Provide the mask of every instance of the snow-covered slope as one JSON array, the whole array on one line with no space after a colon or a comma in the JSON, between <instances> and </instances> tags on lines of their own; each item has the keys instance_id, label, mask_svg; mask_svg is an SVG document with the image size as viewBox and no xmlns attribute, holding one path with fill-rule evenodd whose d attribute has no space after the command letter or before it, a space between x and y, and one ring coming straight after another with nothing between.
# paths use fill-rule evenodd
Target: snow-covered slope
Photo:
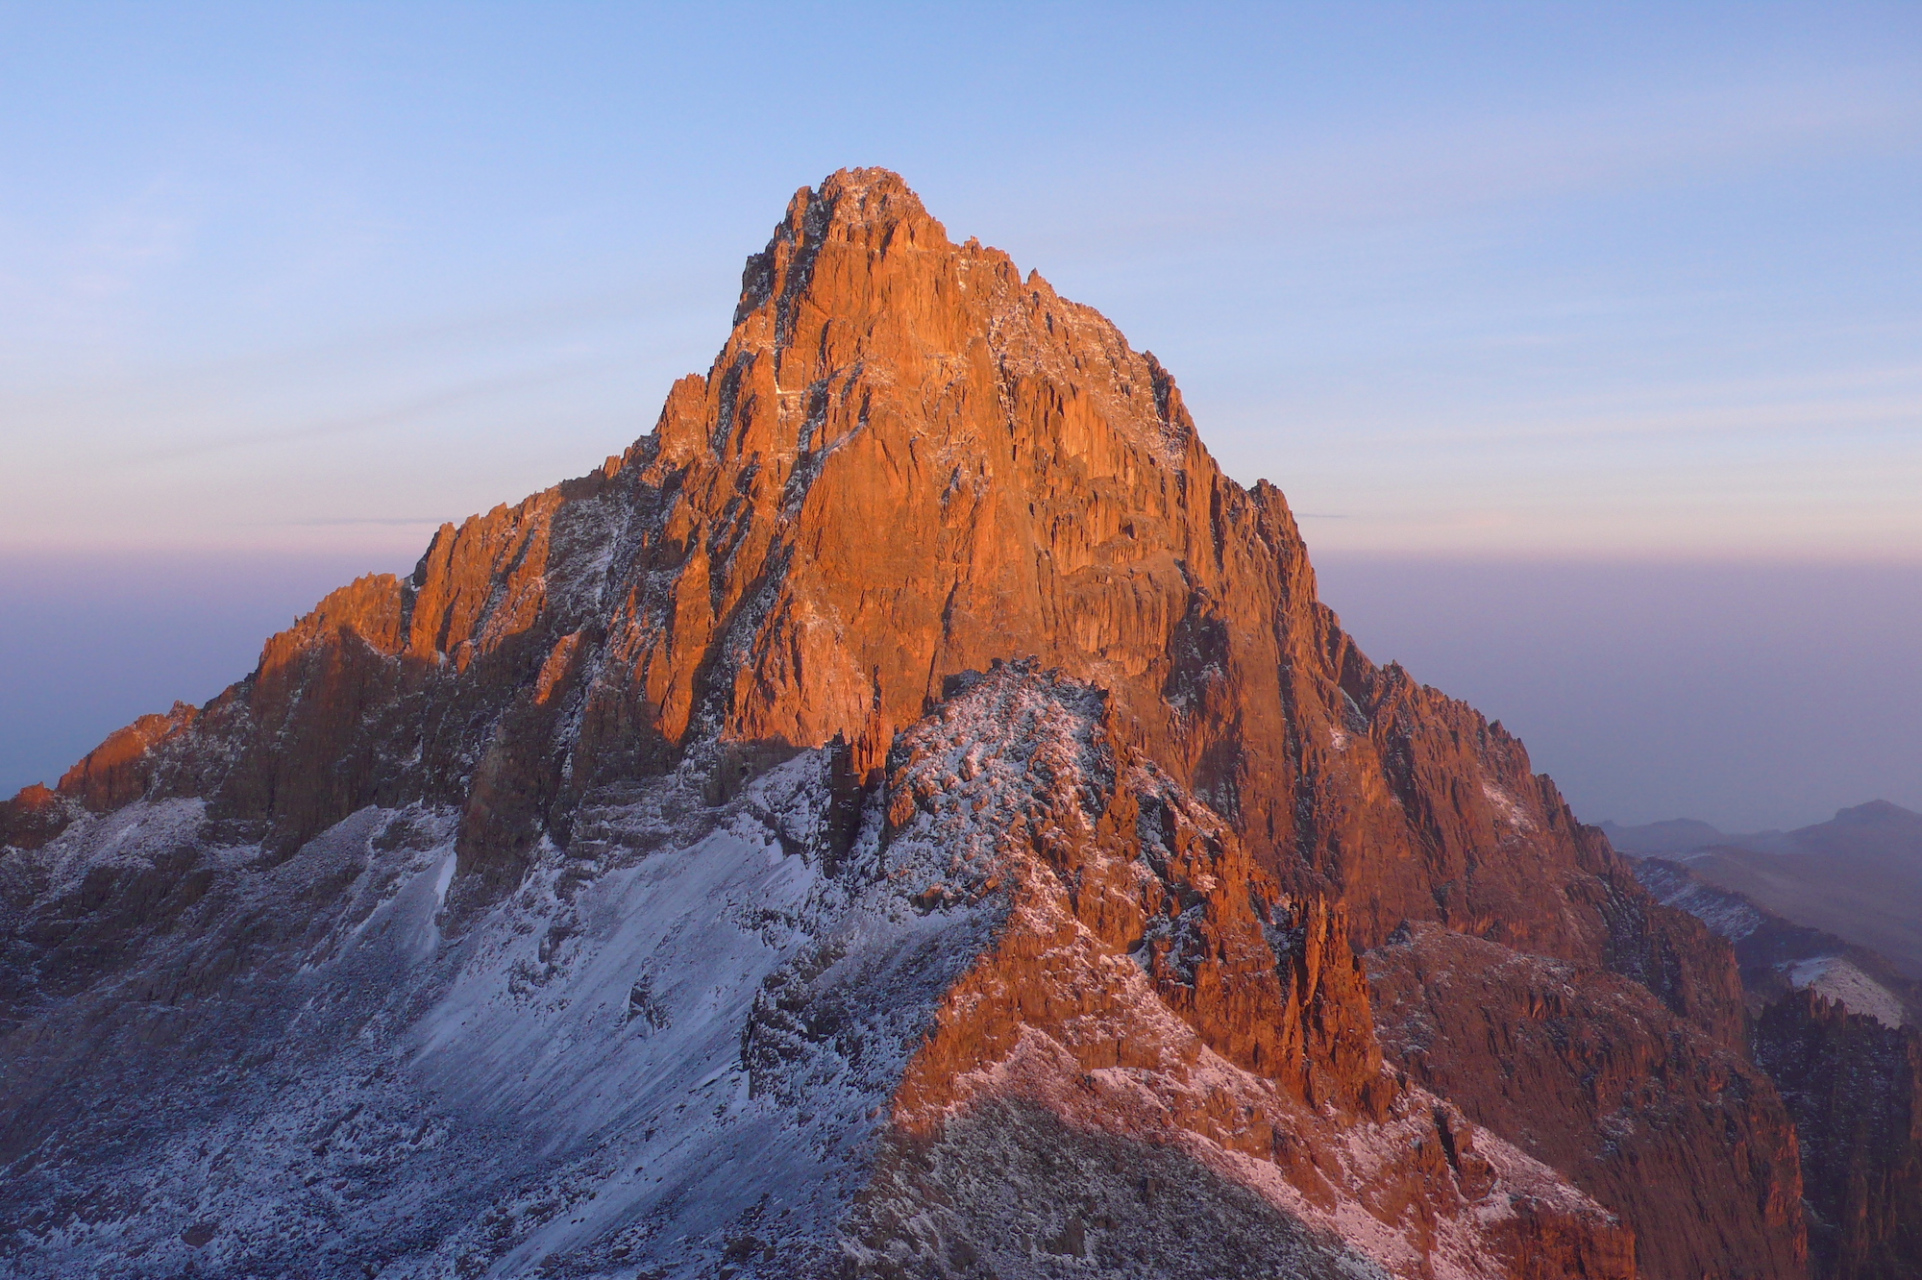
<instances>
[{"instance_id":1,"label":"snow-covered slope","mask_svg":"<svg viewBox=\"0 0 1922 1280\"><path fill-rule=\"evenodd\" d=\"M1823 931L1799 925L1757 905L1743 895L1701 880L1689 865L1650 857L1636 864L1637 877L1665 904L1686 910L1735 944L1745 982L1754 998L1768 1000L1788 990L1809 989L1853 1012L1894 1028L1912 1021L1918 990L1882 956Z\"/></svg>"},{"instance_id":2,"label":"snow-covered slope","mask_svg":"<svg viewBox=\"0 0 1922 1280\"><path fill-rule=\"evenodd\" d=\"M1899 998L1844 956L1824 956L1796 962L1785 967L1789 984L1798 989L1809 989L1840 1004L1851 1012L1872 1017L1885 1026L1898 1028L1906 1019Z\"/></svg>"},{"instance_id":3,"label":"snow-covered slope","mask_svg":"<svg viewBox=\"0 0 1922 1280\"><path fill-rule=\"evenodd\" d=\"M762 1215L780 1219L787 1240L829 1239L864 1150L932 1002L983 945L998 910L992 899L933 915L912 909L913 870L876 875L873 836L833 875L824 866L829 752L811 751L766 772L727 806L704 806L695 765L598 814L598 854L581 859L547 848L525 887L455 938L442 934L453 858L448 820L428 812L363 810L276 866L256 848L213 849L179 871L210 880L206 896L162 922L81 992L28 991L11 1039L8 1201L14 1264L28 1274L73 1274L118 1264L167 1275L194 1258L224 1274L358 1273L368 1263L395 1274L517 1273L544 1259L583 1274L712 1255ZM207 830L196 801L138 805L77 826L13 873L38 887L29 920L85 912L88 883L116 870L150 876L204 847ZM796 960L815 981L836 972L861 989L859 1062L788 1062L776 1081L756 1069L755 1014ZM255 927L300 905L317 909L317 920L294 937ZM175 980L229 964L212 985Z\"/></svg>"},{"instance_id":4,"label":"snow-covered slope","mask_svg":"<svg viewBox=\"0 0 1922 1280\"><path fill-rule=\"evenodd\" d=\"M716 747L582 815L568 852L544 844L524 886L481 916L462 921L448 911L453 818L422 808L359 811L286 858L222 841L198 801L138 802L8 858L3 1247L11 1275L339 1276L993 1274L1257 1275L1504 1275L1529 1224L1605 1223L1599 1210L1542 1166L1469 1128L1444 1103L1411 1089L1378 1119L1310 1105L1214 1052L1164 1003L1143 964L1117 956L1106 1031L1169 1049L1167 1059L1089 1079L1056 1070L1064 1032L1039 1012L1008 1011L1030 1027L1006 1048L987 1043L951 1097L902 1094L981 968L1048 913L1064 955L1092 945L1030 832L1083 841L1072 814L1099 815L1115 796L1116 761L1095 690L1011 666L982 678L901 738L890 783L848 795L835 748L790 754L718 799L715 780L739 763ZM1313 1150L1219 1142L1182 1108L1255 1116ZM1221 823L1148 770L1137 781L1199 824ZM1170 850L1150 840L1125 875L1162 884ZM1035 989L1015 1001L1069 1001L1074 991ZM1455 1125L1445 1161L1435 1125Z\"/></svg>"}]
</instances>

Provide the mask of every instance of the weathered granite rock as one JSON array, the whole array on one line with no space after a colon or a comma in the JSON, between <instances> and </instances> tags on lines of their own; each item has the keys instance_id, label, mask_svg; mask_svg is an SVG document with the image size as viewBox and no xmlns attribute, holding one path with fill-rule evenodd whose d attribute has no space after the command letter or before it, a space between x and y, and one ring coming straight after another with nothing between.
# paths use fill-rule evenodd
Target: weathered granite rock
<instances>
[{"instance_id":1,"label":"weathered granite rock","mask_svg":"<svg viewBox=\"0 0 1922 1280\"><path fill-rule=\"evenodd\" d=\"M1299 531L1278 489L1232 482L1205 452L1170 374L1103 319L973 240L956 246L894 174L859 169L797 194L765 251L749 261L732 333L709 372L676 383L651 434L589 475L440 531L409 578L362 578L267 644L256 671L209 703L119 733L53 791L24 793L0 810L10 898L27 919L13 1007L30 1037L51 980L95 995L163 937L266 936L219 914L223 866L271 881L366 814L413 814L452 848L435 897L434 947L493 937L549 887L566 901L629 856L635 804L728 814L792 759L820 765L818 831L796 843L830 881L948 809L970 778L914 759L912 741L995 662L1028 659L1103 700L1091 802L1055 795L1044 771L993 824L998 882L925 884L915 909L938 914L979 891L1007 896L1011 922L961 968L894 976L931 999L926 1043L886 1089L897 1170L962 1196L947 1157L981 1145L970 1115L1015 1115L1149 1148L1175 1146L1314 1229L1385 1233L1372 1254L1403 1274L1630 1275L1629 1235L1542 1165L1471 1128L1451 1104L1384 1074L1355 948L1382 944L1402 920L1426 921L1569 966L1695 1046L1674 1063L1682 1092L1709 1088L1744 1042L1741 995L1729 949L1695 920L1658 905L1501 728L1393 667L1376 668L1320 603ZM821 951L814 968L782 968L739 1017L743 1066L840 1042L841 1014L887 989L824 996L816 982L842 963ZM179 857L99 862L92 890L59 879L113 821L169 804L198 816ZM1718 1223L1736 1256L1796 1260L1794 1236L1767 1206ZM181 940L194 997L237 998L262 964L240 948L213 964ZM883 1238L861 1266L907 1267L892 1251L928 1203L877 1192L866 1203ZM579 936L557 925L509 986L534 990ZM1107 1228L1053 1205L1049 1239L1084 1245ZM581 1275L637 1246L625 1236L565 1256ZM963 1254L1015 1247L969 1220L954 1201ZM1487 1062L1450 1084L1471 1100L1500 1092ZM660 1007L651 978L634 982L628 1008L648 1026ZM1763 1097L1729 1131L1773 1134ZM769 1243L740 1221L742 1266ZM1579 1157L1584 1112L1556 1156ZM1262 1218L1279 1251L1295 1237Z\"/></svg>"},{"instance_id":2,"label":"weathered granite rock","mask_svg":"<svg viewBox=\"0 0 1922 1280\"><path fill-rule=\"evenodd\" d=\"M1615 975L1523 953L1427 924L1403 931L1368 956L1381 1033L1389 1055L1413 1080L1458 1104L1469 1118L1561 1171L1634 1229L1640 1273L1652 1277L1773 1277L1805 1274L1807 1250L1796 1127L1770 1079L1741 1055L1667 1010L1646 988Z\"/></svg>"}]
</instances>

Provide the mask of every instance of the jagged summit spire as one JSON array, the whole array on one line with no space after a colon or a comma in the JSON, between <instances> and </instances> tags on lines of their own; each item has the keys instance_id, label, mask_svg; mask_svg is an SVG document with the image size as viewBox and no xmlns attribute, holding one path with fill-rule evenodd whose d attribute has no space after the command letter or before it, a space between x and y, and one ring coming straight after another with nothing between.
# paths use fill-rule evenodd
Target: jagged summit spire
<instances>
[{"instance_id":1,"label":"jagged summit spire","mask_svg":"<svg viewBox=\"0 0 1922 1280\"><path fill-rule=\"evenodd\" d=\"M883 168L844 168L827 176L818 187L801 187L794 195L764 250L750 257L743 271L742 290L733 321L737 325L762 305L808 283L813 262L824 244L833 241L845 242L878 259L910 249L952 254L956 249L941 223L930 215L920 199L899 174Z\"/></svg>"},{"instance_id":2,"label":"jagged summit spire","mask_svg":"<svg viewBox=\"0 0 1922 1280\"><path fill-rule=\"evenodd\" d=\"M898 173L884 168L842 168L824 178L818 188L803 187L794 194L782 224L775 234L854 235L877 232L886 237L907 228L910 239L929 249L953 249L942 224L930 215L921 199Z\"/></svg>"},{"instance_id":3,"label":"jagged summit spire","mask_svg":"<svg viewBox=\"0 0 1922 1280\"><path fill-rule=\"evenodd\" d=\"M805 200L831 210L836 219L847 223L918 219L940 225L931 218L919 196L899 173L882 167L854 167L840 169L824 178L818 189L803 188L796 193L796 201Z\"/></svg>"}]
</instances>

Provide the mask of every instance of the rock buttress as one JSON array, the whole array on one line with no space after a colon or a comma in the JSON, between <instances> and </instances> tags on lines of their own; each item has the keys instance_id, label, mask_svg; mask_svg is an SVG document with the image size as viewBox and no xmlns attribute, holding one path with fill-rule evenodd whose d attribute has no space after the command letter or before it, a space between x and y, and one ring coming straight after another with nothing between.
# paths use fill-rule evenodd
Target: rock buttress
<instances>
[{"instance_id":1,"label":"rock buttress","mask_svg":"<svg viewBox=\"0 0 1922 1280\"><path fill-rule=\"evenodd\" d=\"M1621 978L1425 925L1403 930L1367 957L1379 1026L1389 1057L1419 1083L1458 1104L1470 1118L1561 1171L1634 1228L1641 1273L1653 1277L1788 1277L1806 1274L1808 1254L1796 1129L1773 1083L1738 1051L1717 1042L1664 1007L1646 988Z\"/></svg>"}]
</instances>

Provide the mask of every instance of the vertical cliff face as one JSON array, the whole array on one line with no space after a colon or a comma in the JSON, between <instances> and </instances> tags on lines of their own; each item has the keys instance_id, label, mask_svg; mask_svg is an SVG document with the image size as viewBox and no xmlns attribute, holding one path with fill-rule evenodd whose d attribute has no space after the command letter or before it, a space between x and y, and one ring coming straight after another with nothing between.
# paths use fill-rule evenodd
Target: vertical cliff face
<instances>
[{"instance_id":1,"label":"vertical cliff face","mask_svg":"<svg viewBox=\"0 0 1922 1280\"><path fill-rule=\"evenodd\" d=\"M1811 1243L1816 1276L1838 1280L1872 1280L1911 1274L1922 1251L1922 1041L1912 1027L1890 1027L1871 1016L1853 1013L1811 989L1787 994L1764 1009L1753 1030L1754 1058L1776 1081L1803 1136L1803 1168L1811 1219Z\"/></svg>"},{"instance_id":2,"label":"vertical cliff face","mask_svg":"<svg viewBox=\"0 0 1922 1280\"><path fill-rule=\"evenodd\" d=\"M1784 996L1764 1010L1753 1031L1755 1060L1776 1080L1803 1135L1803 1165L1812 1220L1811 1239L1816 1275L1841 1280L1878 1280L1912 1274L1922 1253L1922 1040L1912 1028L1886 1026L1873 1017L1857 1014L1809 989Z\"/></svg>"},{"instance_id":3,"label":"vertical cliff face","mask_svg":"<svg viewBox=\"0 0 1922 1280\"><path fill-rule=\"evenodd\" d=\"M1748 1003L1757 1014L1749 1032L1754 1061L1776 1082L1798 1131L1814 1275L1830 1280L1909 1274L1922 1252L1922 1126L1917 1125L1919 1049L1914 1025L1922 1006L1922 989L1885 957L1820 930L1792 923L1738 894L1704 880L1683 864L1648 857L1636 865L1637 876L1663 901L1689 910L1734 942Z\"/></svg>"},{"instance_id":4,"label":"vertical cliff face","mask_svg":"<svg viewBox=\"0 0 1922 1280\"><path fill-rule=\"evenodd\" d=\"M1469 1117L1568 1175L1583 1189L1635 1226L1640 1272L1651 1277L1800 1275L1807 1266L1807 1243L1796 1127L1770 1079L1742 1056L1674 1015L1640 984L1426 925L1407 930L1368 956L1384 1047L1413 1080L1459 1104Z\"/></svg>"},{"instance_id":5,"label":"vertical cliff face","mask_svg":"<svg viewBox=\"0 0 1922 1280\"><path fill-rule=\"evenodd\" d=\"M652 433L591 474L439 532L411 576L362 578L267 644L257 670L204 707L145 719L107 742L52 790L23 793L0 812L8 901L30 943L9 964L8 1008L42 1098L83 1065L50 1047L54 996L151 982L154 948L199 974L212 938L278 937L273 963L238 948L223 973L295 983L413 893L384 965L406 972L376 1037L413 1097L541 1142L544 1109L659 1067L645 1050L574 1027L606 1065L603 1080L530 1055L524 1091L474 1032L408 1021L470 982L502 981L510 997L476 1023L504 1031L604 994L541 995L597 973L634 1034L667 1046L696 1015L664 995L696 953L640 953L619 983L604 973L669 891L635 867L727 865L725 924L748 938L702 1008L701 1091L738 1076L750 1105L675 1150L598 1132L569 1196L635 1159L679 1184L621 1193L632 1212L592 1241L504 1208L493 1245L459 1236L483 1269L550 1255L582 1276L654 1252L774 1268L772 1209L727 1201L726 1222L683 1214L720 1158L772 1123L797 1152L832 1130L858 1172L809 1192L806 1238L881 1274L967 1274L982 1258L1160 1256L1126 1226L1142 1178L1210 1188L1212 1209L1267 1243L1216 1275L1304 1258L1412 1275L1630 1275L1633 1236L1647 1257L1697 1257L1709 1235L1649 1246L1674 1220L1608 1153L1616 1111L1564 1087L1511 1102L1560 1126L1543 1145L1502 1118L1504 1066L1473 1047L1485 1028L1452 1004L1436 1011L1418 1062L1398 1036L1427 979L1373 1004L1355 950L1398 954L1403 921L1424 922L1607 991L1558 1014L1590 1057L1536 1043L1542 1080L1568 1082L1604 1059L1621 1090L1670 1089L1683 1118L1639 1138L1642 1168L1693 1179L1711 1118L1744 1144L1746 1211L1717 1202L1713 1240L1790 1275L1802 1248L1772 1095L1728 1064L1743 1044L1742 998L1727 943L1655 902L1498 726L1395 669L1373 666L1320 603L1299 532L1278 489L1228 480L1203 448L1170 374L1098 316L974 241L956 245L894 174L862 169L797 194L765 251L749 261L731 335L708 373L677 382ZM1044 1202L1030 1234L1011 1238L970 1160L1048 1163L1071 1151L1083 1207ZM519 1100L511 1117L408 1064L433 1043ZM287 883L319 923L262 932L231 904ZM1537 970L1488 964L1470 998L1498 1010L1532 998ZM119 845L164 811L180 839L134 859ZM843 1111L816 1113L798 1083L821 1073L848 1086ZM24 1103L12 1120L22 1152L56 1123ZM1615 1221L1548 1167L1558 1162L1622 1219ZM777 875L753 860L763 847L793 854ZM1383 1066L1377 1015L1404 1066ZM776 805L769 780L805 778Z\"/></svg>"}]
</instances>

